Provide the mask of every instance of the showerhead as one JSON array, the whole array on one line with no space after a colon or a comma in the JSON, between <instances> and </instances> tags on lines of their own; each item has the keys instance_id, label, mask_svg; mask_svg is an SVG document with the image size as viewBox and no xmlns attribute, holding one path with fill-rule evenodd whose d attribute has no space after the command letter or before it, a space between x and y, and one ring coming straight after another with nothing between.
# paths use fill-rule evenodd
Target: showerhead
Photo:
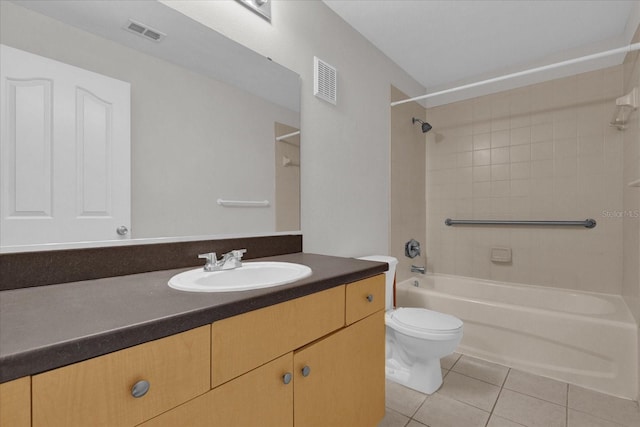
<instances>
[{"instance_id":1,"label":"showerhead","mask_svg":"<svg viewBox=\"0 0 640 427\"><path fill-rule=\"evenodd\" d=\"M419 119L414 117L413 119L412 117L412 123L414 124L417 122L421 124L422 132L425 133L426 133L432 129L432 126L427 122L425 122Z\"/></svg>"}]
</instances>

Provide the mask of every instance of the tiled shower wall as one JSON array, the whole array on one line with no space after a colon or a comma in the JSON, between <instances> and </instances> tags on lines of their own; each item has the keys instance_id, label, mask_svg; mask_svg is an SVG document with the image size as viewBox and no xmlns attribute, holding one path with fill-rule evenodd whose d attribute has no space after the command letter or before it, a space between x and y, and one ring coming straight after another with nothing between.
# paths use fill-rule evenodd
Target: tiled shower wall
<instances>
[{"instance_id":1,"label":"tiled shower wall","mask_svg":"<svg viewBox=\"0 0 640 427\"><path fill-rule=\"evenodd\" d=\"M622 94L622 65L428 109L427 118L434 128L427 136L427 260L429 271L513 282L620 294L622 278L623 200L623 133L608 125L614 110L615 98ZM445 226L445 218L465 219L582 220L593 217L598 223L596 228ZM512 248L512 261L508 263L491 262L490 257L491 247Z\"/></svg>"}]
</instances>

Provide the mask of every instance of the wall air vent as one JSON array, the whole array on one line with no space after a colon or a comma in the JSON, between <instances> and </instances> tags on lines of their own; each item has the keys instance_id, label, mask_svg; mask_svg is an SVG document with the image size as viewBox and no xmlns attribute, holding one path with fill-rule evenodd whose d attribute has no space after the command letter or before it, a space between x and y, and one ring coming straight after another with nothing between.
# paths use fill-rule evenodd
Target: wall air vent
<instances>
[{"instance_id":1,"label":"wall air vent","mask_svg":"<svg viewBox=\"0 0 640 427\"><path fill-rule=\"evenodd\" d=\"M167 35L163 33L146 25L135 21L130 19L127 23L123 28L128 31L132 33L156 42L160 42Z\"/></svg>"},{"instance_id":2,"label":"wall air vent","mask_svg":"<svg viewBox=\"0 0 640 427\"><path fill-rule=\"evenodd\" d=\"M314 57L314 95L321 99L322 99L335 105L337 104L337 69L316 57Z\"/></svg>"}]
</instances>

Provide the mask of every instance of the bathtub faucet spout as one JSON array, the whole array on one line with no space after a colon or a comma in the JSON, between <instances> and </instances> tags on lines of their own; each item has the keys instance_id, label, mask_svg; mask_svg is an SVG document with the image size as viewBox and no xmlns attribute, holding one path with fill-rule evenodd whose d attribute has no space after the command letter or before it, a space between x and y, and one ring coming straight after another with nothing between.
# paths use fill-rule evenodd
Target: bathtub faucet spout
<instances>
[{"instance_id":1,"label":"bathtub faucet spout","mask_svg":"<svg viewBox=\"0 0 640 427\"><path fill-rule=\"evenodd\" d=\"M427 273L426 272L426 267L419 267L415 265L411 265L411 272L415 272L423 274Z\"/></svg>"}]
</instances>

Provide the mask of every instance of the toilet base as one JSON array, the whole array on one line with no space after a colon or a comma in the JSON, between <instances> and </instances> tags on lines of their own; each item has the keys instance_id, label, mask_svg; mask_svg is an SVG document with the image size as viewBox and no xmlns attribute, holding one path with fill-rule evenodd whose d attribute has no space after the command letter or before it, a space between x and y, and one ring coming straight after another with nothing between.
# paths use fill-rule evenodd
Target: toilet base
<instances>
[{"instance_id":1,"label":"toilet base","mask_svg":"<svg viewBox=\"0 0 640 427\"><path fill-rule=\"evenodd\" d=\"M440 359L437 358L423 361L414 365L410 368L406 366L394 359L391 358L386 360L385 368L386 378L394 382L426 394L431 394L438 390L443 383L440 363Z\"/></svg>"}]
</instances>

